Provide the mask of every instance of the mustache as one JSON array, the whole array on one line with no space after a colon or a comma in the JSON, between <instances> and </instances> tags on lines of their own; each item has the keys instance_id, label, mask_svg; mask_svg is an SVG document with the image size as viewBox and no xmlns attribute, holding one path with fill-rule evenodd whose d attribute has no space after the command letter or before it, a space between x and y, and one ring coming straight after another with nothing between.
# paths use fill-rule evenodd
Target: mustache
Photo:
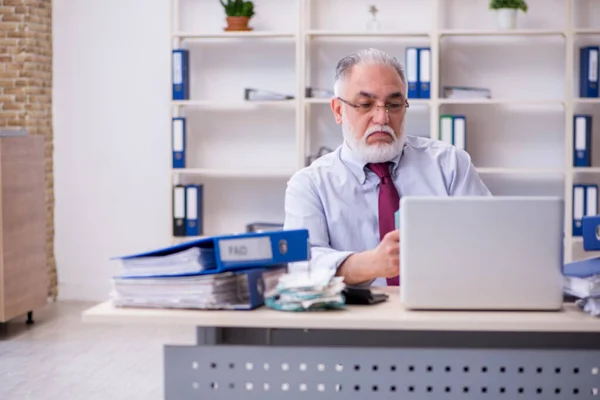
<instances>
[{"instance_id":1,"label":"mustache","mask_svg":"<svg viewBox=\"0 0 600 400\"><path fill-rule=\"evenodd\" d=\"M396 138L394 130L388 125L381 125L379 126L375 126L368 128L363 136L363 142L366 142L367 138L371 135L378 132L382 132L387 133L395 140Z\"/></svg>"}]
</instances>

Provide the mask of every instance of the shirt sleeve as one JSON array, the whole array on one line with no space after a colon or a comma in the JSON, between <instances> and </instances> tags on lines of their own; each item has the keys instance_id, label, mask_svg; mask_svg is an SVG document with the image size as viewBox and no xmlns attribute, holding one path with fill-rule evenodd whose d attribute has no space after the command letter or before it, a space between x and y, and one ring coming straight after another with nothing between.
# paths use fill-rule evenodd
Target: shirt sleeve
<instances>
[{"instance_id":1,"label":"shirt sleeve","mask_svg":"<svg viewBox=\"0 0 600 400\"><path fill-rule=\"evenodd\" d=\"M306 170L301 170L293 175L287 185L285 196L285 214L284 229L307 229L309 233L309 240L311 256L310 264L311 268L324 268L336 271L345 259L355 252L349 251L340 251L333 249L330 245L328 226L324 209L315 186Z\"/></svg>"},{"instance_id":2,"label":"shirt sleeve","mask_svg":"<svg viewBox=\"0 0 600 400\"><path fill-rule=\"evenodd\" d=\"M491 193L480 177L472 163L470 155L465 150L453 147L450 153L449 162L449 170L451 175L449 187L449 196L491 196Z\"/></svg>"}]
</instances>

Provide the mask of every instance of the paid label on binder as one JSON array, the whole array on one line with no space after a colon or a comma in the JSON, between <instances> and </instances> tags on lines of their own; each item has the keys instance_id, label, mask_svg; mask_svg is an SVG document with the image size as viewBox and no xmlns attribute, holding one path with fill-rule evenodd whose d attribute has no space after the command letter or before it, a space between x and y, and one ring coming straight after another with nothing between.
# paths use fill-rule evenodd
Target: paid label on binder
<instances>
[{"instance_id":1,"label":"paid label on binder","mask_svg":"<svg viewBox=\"0 0 600 400\"><path fill-rule=\"evenodd\" d=\"M245 238L225 239L218 242L220 254L220 258L223 262L240 261L272 260L273 256L270 237L265 236L263 237Z\"/></svg>"}]
</instances>

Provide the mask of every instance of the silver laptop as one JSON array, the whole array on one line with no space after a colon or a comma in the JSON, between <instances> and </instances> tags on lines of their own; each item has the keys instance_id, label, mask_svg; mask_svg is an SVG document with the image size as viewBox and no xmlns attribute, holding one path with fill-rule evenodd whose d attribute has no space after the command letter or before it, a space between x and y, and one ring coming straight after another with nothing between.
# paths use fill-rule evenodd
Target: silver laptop
<instances>
[{"instance_id":1,"label":"silver laptop","mask_svg":"<svg viewBox=\"0 0 600 400\"><path fill-rule=\"evenodd\" d=\"M555 197L414 197L406 196L400 200L400 271L401 282L400 297L405 307L413 309L500 310L556 310L561 308L563 299L562 279L564 207L562 199Z\"/></svg>"}]
</instances>

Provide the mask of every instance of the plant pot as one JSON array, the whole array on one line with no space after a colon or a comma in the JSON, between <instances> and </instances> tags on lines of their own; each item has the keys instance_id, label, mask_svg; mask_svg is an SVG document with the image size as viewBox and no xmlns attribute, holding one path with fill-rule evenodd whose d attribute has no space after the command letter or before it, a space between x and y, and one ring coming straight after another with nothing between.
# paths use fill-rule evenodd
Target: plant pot
<instances>
[{"instance_id":1,"label":"plant pot","mask_svg":"<svg viewBox=\"0 0 600 400\"><path fill-rule=\"evenodd\" d=\"M248 26L250 18L248 17L236 16L234 17L228 17L226 18L228 26L223 30L228 31L250 31L253 29Z\"/></svg>"},{"instance_id":2,"label":"plant pot","mask_svg":"<svg viewBox=\"0 0 600 400\"><path fill-rule=\"evenodd\" d=\"M496 16L499 29L515 29L517 25L517 17L518 9L505 8L496 10Z\"/></svg>"}]
</instances>

